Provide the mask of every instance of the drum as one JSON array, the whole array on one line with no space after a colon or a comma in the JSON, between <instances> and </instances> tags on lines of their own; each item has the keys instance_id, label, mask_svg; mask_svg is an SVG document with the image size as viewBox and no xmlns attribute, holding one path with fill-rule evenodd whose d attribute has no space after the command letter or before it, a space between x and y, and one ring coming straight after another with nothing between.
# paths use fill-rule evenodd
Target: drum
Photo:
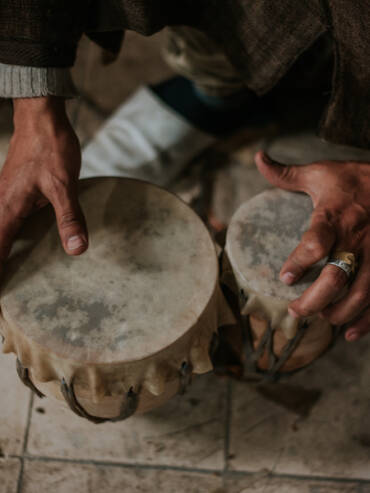
<instances>
[{"instance_id":1,"label":"drum","mask_svg":"<svg viewBox=\"0 0 370 493\"><path fill-rule=\"evenodd\" d=\"M243 356L245 374L254 379L266 378L272 379L282 372L290 372L306 366L326 350L333 339L333 329L328 322L316 316L309 317L303 320L296 319L290 316L287 309L290 302L300 296L303 292L316 278L324 265L324 261L317 264L295 285L288 286L279 281L279 272L288 256L298 244L303 233L308 229L312 210L311 199L306 195L275 189L263 192L243 204L234 215L228 228L223 265L222 283L231 303L238 306L243 342L245 350Z\"/></svg>"},{"instance_id":2,"label":"drum","mask_svg":"<svg viewBox=\"0 0 370 493\"><path fill-rule=\"evenodd\" d=\"M18 358L18 372L23 382L40 395L54 396L66 400L72 411L94 422L116 421L157 407L178 392L183 392L194 374L202 374L212 369L209 353L210 344L219 324L228 323L223 318L231 316L221 295L218 279L218 261L214 245L208 231L196 214L184 203L172 194L147 183L121 178L100 178L81 181L80 201L86 217L91 243L87 252L77 258L66 255L61 247L52 209L46 208L29 219L11 253L1 292L1 332L4 339L3 352L15 352Z\"/></svg>"}]
</instances>

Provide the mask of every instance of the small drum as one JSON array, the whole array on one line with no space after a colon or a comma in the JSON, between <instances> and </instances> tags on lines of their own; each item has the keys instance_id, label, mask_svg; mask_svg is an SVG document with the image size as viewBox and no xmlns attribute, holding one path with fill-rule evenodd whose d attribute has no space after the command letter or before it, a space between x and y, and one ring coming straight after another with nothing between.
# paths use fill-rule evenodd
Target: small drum
<instances>
[{"instance_id":1,"label":"small drum","mask_svg":"<svg viewBox=\"0 0 370 493\"><path fill-rule=\"evenodd\" d=\"M123 419L137 412L147 411L163 403L177 392L183 392L194 374L202 374L212 369L209 353L210 344L223 316L227 316L218 281L218 262L214 244L206 228L198 217L186 204L170 193L147 183L121 178L100 178L81 181L80 201L86 217L90 238L89 250L81 256L71 257L65 254L60 244L52 208L45 208L28 221L12 251L1 293L1 330L4 340L3 352L15 352L18 358L18 372L22 380L37 393L65 399L74 412L96 423Z\"/></svg>"},{"instance_id":2,"label":"small drum","mask_svg":"<svg viewBox=\"0 0 370 493\"><path fill-rule=\"evenodd\" d=\"M327 349L333 339L333 329L329 323L316 316L301 320L294 319L287 311L288 304L301 295L306 288L317 278L325 262L315 265L299 282L292 286L285 285L279 279L279 273L286 259L298 244L303 233L308 229L312 210L311 200L308 196L276 189L271 189L264 192L243 204L234 215L229 226L227 233L222 280L225 292L238 304L239 314L245 348L243 359L246 374L253 379L273 379L281 372L289 372L299 369L311 362Z\"/></svg>"}]
</instances>

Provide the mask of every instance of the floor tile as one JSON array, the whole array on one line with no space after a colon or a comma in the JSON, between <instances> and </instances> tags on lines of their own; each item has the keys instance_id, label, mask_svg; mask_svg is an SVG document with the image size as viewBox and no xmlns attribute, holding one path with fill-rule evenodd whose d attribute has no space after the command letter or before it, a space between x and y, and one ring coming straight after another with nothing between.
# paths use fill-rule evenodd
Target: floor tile
<instances>
[{"instance_id":1,"label":"floor tile","mask_svg":"<svg viewBox=\"0 0 370 493\"><path fill-rule=\"evenodd\" d=\"M42 493L52 491L56 493L67 493L74 491L81 493L101 492L108 493L125 492L150 493L157 490L163 493L219 493L222 478L212 474L203 474L179 472L164 470L146 470L134 468L126 468L51 462L26 461L25 468L22 493Z\"/></svg>"},{"instance_id":2,"label":"floor tile","mask_svg":"<svg viewBox=\"0 0 370 493\"><path fill-rule=\"evenodd\" d=\"M340 482L303 479L278 478L265 474L256 475L252 475L230 479L226 480L225 489L227 493L316 493L362 493L360 484L355 482L341 483Z\"/></svg>"},{"instance_id":3,"label":"floor tile","mask_svg":"<svg viewBox=\"0 0 370 493\"><path fill-rule=\"evenodd\" d=\"M15 355L5 355L0 353L0 394L1 398L0 413L0 455L21 454L23 443L23 439L26 427L30 395L30 391L21 383L16 373L15 359Z\"/></svg>"},{"instance_id":4,"label":"floor tile","mask_svg":"<svg viewBox=\"0 0 370 493\"><path fill-rule=\"evenodd\" d=\"M0 459L0 493L16 493L19 474L20 472L20 461L17 459Z\"/></svg>"},{"instance_id":5,"label":"floor tile","mask_svg":"<svg viewBox=\"0 0 370 493\"><path fill-rule=\"evenodd\" d=\"M134 417L122 423L94 425L76 416L53 399L37 400L33 410L28 447L28 452L33 455L114 461L127 463L160 464L201 468L222 469L224 464L224 435L226 383L207 375L195 379L187 394L175 397L161 408L145 415Z\"/></svg>"},{"instance_id":6,"label":"floor tile","mask_svg":"<svg viewBox=\"0 0 370 493\"><path fill-rule=\"evenodd\" d=\"M370 430L368 418L370 411L370 374L369 370L370 346L370 337L355 344L349 344L340 339L334 348L311 366L280 385L274 399L267 399L257 392L241 383L236 384L233 389L230 450L230 464L233 469L251 471L266 469L279 473L370 479ZM298 391L301 396L301 414L297 414L289 403ZM315 404L314 391L320 396ZM305 399L307 415L303 413Z\"/></svg>"}]
</instances>

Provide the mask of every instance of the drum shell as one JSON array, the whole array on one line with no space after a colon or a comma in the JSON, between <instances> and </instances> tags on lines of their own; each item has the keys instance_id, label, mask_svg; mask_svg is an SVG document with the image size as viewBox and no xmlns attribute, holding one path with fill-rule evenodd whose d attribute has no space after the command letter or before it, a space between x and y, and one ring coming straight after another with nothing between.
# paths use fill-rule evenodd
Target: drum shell
<instances>
[{"instance_id":1,"label":"drum shell","mask_svg":"<svg viewBox=\"0 0 370 493\"><path fill-rule=\"evenodd\" d=\"M47 206L28 219L12 249L1 288L0 332L4 337L3 352L14 352L18 359L18 373L25 384L37 391L60 398L65 397L73 410L100 418L117 418L125 413L125 401L129 403L130 411L144 412L158 406L178 391L184 391L192 375L206 373L212 369L209 351L212 340L220 325L233 323L234 319L220 291L218 261L215 246L207 229L195 212L173 194L151 184L123 178L100 178L82 181L79 197L89 230L89 248L82 256L67 256L61 245L53 209Z\"/></svg>"},{"instance_id":2,"label":"drum shell","mask_svg":"<svg viewBox=\"0 0 370 493\"><path fill-rule=\"evenodd\" d=\"M0 332L4 338L3 353L14 352L23 366L29 369L29 377L40 393L65 401L60 388L62 381L73 384L75 394L78 401L88 414L101 418L111 419L117 417L126 400L127 393L132 390L139 395L136 413L140 414L159 407L176 394L185 390L181 375L181 369L185 363L191 370L189 377L209 372L213 369L209 354L209 349L212 338L219 324L235 322L218 285L216 285L214 295L195 325L175 342L149 358L128 362L94 365L82 365L75 361L68 360L65 356L54 353L26 337L23 331L12 322L8 322L5 309L0 316Z\"/></svg>"},{"instance_id":3,"label":"drum shell","mask_svg":"<svg viewBox=\"0 0 370 493\"><path fill-rule=\"evenodd\" d=\"M329 322L317 316L312 316L298 319L291 316L288 311L289 304L300 296L317 278L325 264L325 259L311 267L299 282L290 287L279 281L279 272L289 254L298 244L303 234L309 227L312 210L312 203L309 197L276 189L263 192L244 204L235 212L228 229L224 254L221 281L233 298L247 344L254 349L243 348L244 365L248 366L248 358L255 362L260 370L267 370L277 366L279 372L290 372L306 366L322 354L330 345L334 337L334 330ZM280 357L282 364L271 363ZM260 347L261 342L266 343L265 348ZM285 358L289 352L291 357Z\"/></svg>"}]
</instances>

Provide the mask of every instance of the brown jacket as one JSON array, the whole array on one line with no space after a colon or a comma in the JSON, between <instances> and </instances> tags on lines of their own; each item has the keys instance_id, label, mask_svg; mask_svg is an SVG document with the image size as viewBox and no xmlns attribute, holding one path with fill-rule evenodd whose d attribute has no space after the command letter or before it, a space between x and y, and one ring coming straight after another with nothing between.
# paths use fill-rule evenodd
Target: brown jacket
<instances>
[{"instance_id":1,"label":"brown jacket","mask_svg":"<svg viewBox=\"0 0 370 493\"><path fill-rule=\"evenodd\" d=\"M247 86L258 94L264 94L277 84L301 54L305 51L324 33L329 33L334 41L336 58L331 99L321 123L321 135L331 141L368 148L370 144L370 64L368 58L370 51L370 0L73 0L0 0L0 62L9 64L64 67L73 65L77 44L84 31L107 50L117 54L126 28L148 36L168 25L188 25L202 30L222 45L233 64L239 69Z\"/></svg>"}]
</instances>

